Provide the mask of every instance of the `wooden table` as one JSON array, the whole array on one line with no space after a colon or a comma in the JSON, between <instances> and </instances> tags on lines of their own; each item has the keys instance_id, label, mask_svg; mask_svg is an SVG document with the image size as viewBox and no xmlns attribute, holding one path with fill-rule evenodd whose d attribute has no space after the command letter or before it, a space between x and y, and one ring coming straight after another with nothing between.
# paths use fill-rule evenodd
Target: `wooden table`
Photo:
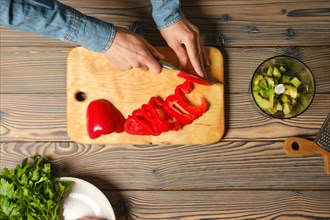
<instances>
[{"instance_id":1,"label":"wooden table","mask_svg":"<svg viewBox=\"0 0 330 220\"><path fill-rule=\"evenodd\" d=\"M94 184L104 192L112 204L118 219L326 219L330 218L330 177L323 173L323 161L320 156L288 157L283 150L283 142L287 137L298 136L310 139L314 138L330 110L330 6L329 0L309 1L302 0L280 1L267 0L261 1L215 1L207 0L187 1L183 0L182 8L188 18L200 28L202 38L206 45L219 47L225 58L225 89L226 131L223 139L218 143L207 145L85 145L73 142L68 137L66 131L66 58L73 45L28 33L1 27L1 113L1 139L0 170L5 167L12 168L24 158L32 155L39 154L49 158L58 169L61 176L69 176L81 178ZM271 119L258 114L248 96L248 84L255 69L264 59L281 54L290 55L299 58L310 67L316 79L316 93L314 101L308 110L296 118L287 120ZM152 21L150 2L146 0L130 1L83 0L79 1L63 0L62 2L90 15L130 28L143 35L154 45L165 45Z\"/></svg>"}]
</instances>

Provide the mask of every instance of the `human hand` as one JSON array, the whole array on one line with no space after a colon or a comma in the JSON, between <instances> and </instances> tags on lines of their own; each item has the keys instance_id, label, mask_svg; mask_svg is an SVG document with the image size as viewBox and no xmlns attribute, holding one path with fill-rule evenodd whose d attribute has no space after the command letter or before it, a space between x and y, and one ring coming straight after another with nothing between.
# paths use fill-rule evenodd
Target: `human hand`
<instances>
[{"instance_id":1,"label":"human hand","mask_svg":"<svg viewBox=\"0 0 330 220\"><path fill-rule=\"evenodd\" d=\"M159 51L146 41L143 37L128 30L124 28L117 28L116 34L113 42L109 49L104 53L105 57L115 65L118 69L123 70L128 70L134 68L139 68L146 71L150 70L155 73L160 73L162 69L156 59L163 59L164 57Z\"/></svg>"},{"instance_id":2,"label":"human hand","mask_svg":"<svg viewBox=\"0 0 330 220\"><path fill-rule=\"evenodd\" d=\"M173 49L177 56L179 60L181 68L185 68L190 60L191 63L194 69L202 78L205 74L205 70L204 66L209 64L209 60L206 54L204 47L200 38L199 29L186 18L183 18L174 24L168 27L161 30L160 31L161 34L166 41L169 46Z\"/></svg>"}]
</instances>

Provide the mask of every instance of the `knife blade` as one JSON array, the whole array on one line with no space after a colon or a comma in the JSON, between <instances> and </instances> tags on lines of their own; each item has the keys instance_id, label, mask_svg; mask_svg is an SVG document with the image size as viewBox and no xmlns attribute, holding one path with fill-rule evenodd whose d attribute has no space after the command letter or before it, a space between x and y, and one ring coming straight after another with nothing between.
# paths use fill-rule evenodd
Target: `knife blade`
<instances>
[{"instance_id":1,"label":"knife blade","mask_svg":"<svg viewBox=\"0 0 330 220\"><path fill-rule=\"evenodd\" d=\"M177 67L163 60L158 60L158 64L159 63L161 67L166 68L164 69L175 70L180 71L186 74L190 75L194 77L199 78L203 80L208 82L208 83L212 84L215 83L211 81L206 77L202 77L198 75L197 75L184 71Z\"/></svg>"}]
</instances>

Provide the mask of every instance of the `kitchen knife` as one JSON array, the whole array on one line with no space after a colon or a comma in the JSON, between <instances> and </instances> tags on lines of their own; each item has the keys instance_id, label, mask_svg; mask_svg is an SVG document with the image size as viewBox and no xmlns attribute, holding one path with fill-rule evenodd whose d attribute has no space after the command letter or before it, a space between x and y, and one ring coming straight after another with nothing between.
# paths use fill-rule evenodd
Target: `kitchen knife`
<instances>
[{"instance_id":1,"label":"kitchen knife","mask_svg":"<svg viewBox=\"0 0 330 220\"><path fill-rule=\"evenodd\" d=\"M330 174L330 112L327 117L327 118L323 124L314 141L308 140L302 138L296 137L291 137L286 139L284 143L284 149L285 153L291 156L301 156L315 154L321 154L324 160L324 171L326 174Z\"/></svg>"},{"instance_id":2,"label":"kitchen knife","mask_svg":"<svg viewBox=\"0 0 330 220\"><path fill-rule=\"evenodd\" d=\"M162 67L166 69L172 70L176 70L185 73L183 74L187 74L197 78L199 78L211 84L213 84L213 82L206 77L205 78L198 75L197 75L184 71L177 67L163 60L158 60L158 62L161 66Z\"/></svg>"}]
</instances>

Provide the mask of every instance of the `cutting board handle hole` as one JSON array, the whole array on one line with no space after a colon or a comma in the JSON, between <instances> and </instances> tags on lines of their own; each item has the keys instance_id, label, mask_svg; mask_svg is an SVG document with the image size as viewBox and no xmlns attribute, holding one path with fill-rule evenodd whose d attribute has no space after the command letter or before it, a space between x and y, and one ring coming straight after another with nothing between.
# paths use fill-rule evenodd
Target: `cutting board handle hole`
<instances>
[{"instance_id":1,"label":"cutting board handle hole","mask_svg":"<svg viewBox=\"0 0 330 220\"><path fill-rule=\"evenodd\" d=\"M291 145L291 146L294 151L298 151L300 147L298 143L297 142L293 142Z\"/></svg>"},{"instance_id":2,"label":"cutting board handle hole","mask_svg":"<svg viewBox=\"0 0 330 220\"><path fill-rule=\"evenodd\" d=\"M76 93L75 96L76 100L81 102L85 100L86 98L86 93L81 91L80 91Z\"/></svg>"}]
</instances>

